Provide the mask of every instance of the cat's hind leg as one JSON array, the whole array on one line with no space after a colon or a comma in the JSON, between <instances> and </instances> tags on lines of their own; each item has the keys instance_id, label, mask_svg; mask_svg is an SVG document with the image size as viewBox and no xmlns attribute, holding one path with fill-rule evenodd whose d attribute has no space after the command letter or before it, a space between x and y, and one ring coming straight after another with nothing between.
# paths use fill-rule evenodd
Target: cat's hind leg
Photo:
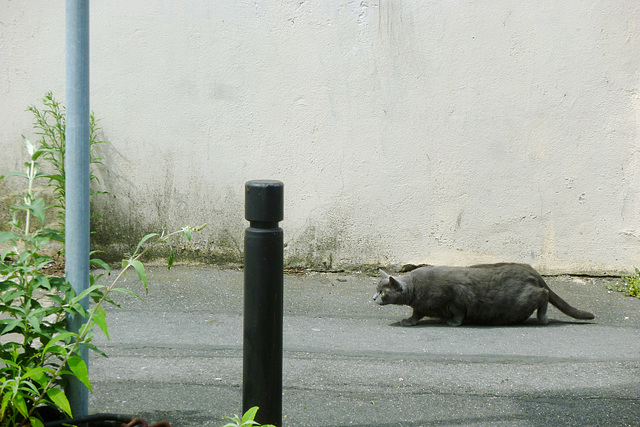
<instances>
[{"instance_id":1,"label":"cat's hind leg","mask_svg":"<svg viewBox=\"0 0 640 427\"><path fill-rule=\"evenodd\" d=\"M452 303L450 307L449 308L453 316L453 317L447 320L447 324L451 326L460 326L462 323L464 319L466 312L461 308L453 304Z\"/></svg>"},{"instance_id":2,"label":"cat's hind leg","mask_svg":"<svg viewBox=\"0 0 640 427\"><path fill-rule=\"evenodd\" d=\"M549 321L546 315L548 306L549 294L546 289L541 289L542 292L537 310L537 318L540 323L544 325L548 324Z\"/></svg>"},{"instance_id":3,"label":"cat's hind leg","mask_svg":"<svg viewBox=\"0 0 640 427\"><path fill-rule=\"evenodd\" d=\"M406 319L401 320L400 324L402 325L400 326L413 326L417 325L418 321L425 316L425 315L419 312L415 309L414 308L412 316Z\"/></svg>"}]
</instances>

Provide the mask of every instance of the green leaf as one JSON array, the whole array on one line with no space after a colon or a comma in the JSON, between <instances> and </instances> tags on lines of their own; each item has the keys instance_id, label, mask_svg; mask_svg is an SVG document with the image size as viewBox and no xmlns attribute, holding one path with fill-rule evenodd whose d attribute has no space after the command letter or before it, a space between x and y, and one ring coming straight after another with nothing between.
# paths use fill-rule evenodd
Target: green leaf
<instances>
[{"instance_id":1,"label":"green leaf","mask_svg":"<svg viewBox=\"0 0 640 427\"><path fill-rule=\"evenodd\" d=\"M31 315L30 314L27 318L28 323L31 325L35 332L39 334L41 333L40 324L40 320L38 317Z\"/></svg>"},{"instance_id":2,"label":"green leaf","mask_svg":"<svg viewBox=\"0 0 640 427\"><path fill-rule=\"evenodd\" d=\"M90 259L90 264L97 266L107 271L110 271L110 269L109 265L102 260L98 258L92 258L94 259Z\"/></svg>"},{"instance_id":3,"label":"green leaf","mask_svg":"<svg viewBox=\"0 0 640 427\"><path fill-rule=\"evenodd\" d=\"M33 156L35 149L34 145L30 142L30 140L23 135L22 134L22 138L24 143L27 148L27 149L29 156Z\"/></svg>"},{"instance_id":4,"label":"green leaf","mask_svg":"<svg viewBox=\"0 0 640 427\"><path fill-rule=\"evenodd\" d=\"M37 274L32 280L29 284L29 287L35 290L35 289L42 288L47 290L51 290L51 285L48 277L42 274ZM46 265L51 264L51 261L43 262L42 265L38 267L38 271L39 270Z\"/></svg>"},{"instance_id":5,"label":"green leaf","mask_svg":"<svg viewBox=\"0 0 640 427\"><path fill-rule=\"evenodd\" d=\"M33 153L32 158L33 161L36 161L41 155L46 153L49 150L44 150L40 149L42 150L37 150Z\"/></svg>"},{"instance_id":6,"label":"green leaf","mask_svg":"<svg viewBox=\"0 0 640 427\"><path fill-rule=\"evenodd\" d=\"M4 415L10 399L12 395L8 393L4 393L2 397L2 401L0 405L0 419L4 419Z\"/></svg>"},{"instance_id":7,"label":"green leaf","mask_svg":"<svg viewBox=\"0 0 640 427\"><path fill-rule=\"evenodd\" d=\"M5 173L7 174L0 175L0 178L3 178L11 176L19 176L24 178L28 178L28 175L24 172L16 171L12 171L10 172Z\"/></svg>"},{"instance_id":8,"label":"green leaf","mask_svg":"<svg viewBox=\"0 0 640 427\"><path fill-rule=\"evenodd\" d=\"M97 353L106 358L109 356L104 352L91 343L86 342L82 344L84 345L84 346Z\"/></svg>"},{"instance_id":9,"label":"green leaf","mask_svg":"<svg viewBox=\"0 0 640 427\"><path fill-rule=\"evenodd\" d=\"M50 178L51 176L51 174L41 172L37 172L35 175L35 178ZM41 150L38 152L43 153L47 152L45 151L47 150Z\"/></svg>"},{"instance_id":10,"label":"green leaf","mask_svg":"<svg viewBox=\"0 0 640 427\"><path fill-rule=\"evenodd\" d=\"M0 295L0 301L8 305L12 305L11 304L15 299L23 297L25 295L25 291L21 289L13 289L9 288L9 290ZM13 308L17 310L20 306L18 304L17 306L13 306ZM19 286L16 284L14 284L15 287Z\"/></svg>"},{"instance_id":11,"label":"green leaf","mask_svg":"<svg viewBox=\"0 0 640 427\"><path fill-rule=\"evenodd\" d=\"M90 391L92 390L91 385L89 379L88 370L86 364L83 359L78 356L72 356L68 359L67 364L70 370L76 378L84 384Z\"/></svg>"},{"instance_id":12,"label":"green leaf","mask_svg":"<svg viewBox=\"0 0 640 427\"><path fill-rule=\"evenodd\" d=\"M96 285L91 286L83 291L71 301L71 305L77 303L81 300L86 297L93 292L98 289L104 289L105 287L104 285L100 285L96 284Z\"/></svg>"},{"instance_id":13,"label":"green leaf","mask_svg":"<svg viewBox=\"0 0 640 427\"><path fill-rule=\"evenodd\" d=\"M46 237L52 240L54 240L60 242L65 242L64 235L59 231L54 229L46 228L42 228L44 229L38 230L37 235L40 236Z\"/></svg>"},{"instance_id":14,"label":"green leaf","mask_svg":"<svg viewBox=\"0 0 640 427\"><path fill-rule=\"evenodd\" d=\"M143 244L145 242L151 238L159 236L159 234L155 233L151 233L146 235L140 240L140 241L137 246L136 251L135 249L134 253L135 255Z\"/></svg>"},{"instance_id":15,"label":"green leaf","mask_svg":"<svg viewBox=\"0 0 640 427\"><path fill-rule=\"evenodd\" d=\"M0 255L0 259L5 260L8 256L12 256L16 255L16 252L14 250L17 248L7 247ZM13 271L13 268L10 270Z\"/></svg>"},{"instance_id":16,"label":"green leaf","mask_svg":"<svg viewBox=\"0 0 640 427\"><path fill-rule=\"evenodd\" d=\"M21 323L20 319L11 319L6 321L6 325L5 327L0 334L0 335L4 335L12 331Z\"/></svg>"},{"instance_id":17,"label":"green leaf","mask_svg":"<svg viewBox=\"0 0 640 427\"><path fill-rule=\"evenodd\" d=\"M236 415L233 417L224 416L221 418L230 420L233 422L229 423L228 423L221 427L239 427L241 426L241 422L240 418Z\"/></svg>"},{"instance_id":18,"label":"green leaf","mask_svg":"<svg viewBox=\"0 0 640 427\"><path fill-rule=\"evenodd\" d=\"M130 261L130 265L134 267L137 273L140 280L144 285L146 291L148 292L148 284L146 276L146 274L144 266L141 262L137 260Z\"/></svg>"},{"instance_id":19,"label":"green leaf","mask_svg":"<svg viewBox=\"0 0 640 427\"><path fill-rule=\"evenodd\" d=\"M78 334L73 332L63 332L53 336L52 338L43 349L41 352L42 354L46 354L54 344L58 343L58 342L67 340L69 338L78 338Z\"/></svg>"},{"instance_id":20,"label":"green leaf","mask_svg":"<svg viewBox=\"0 0 640 427\"><path fill-rule=\"evenodd\" d=\"M0 243L4 243L11 240L15 240L20 239L20 236L15 233L4 231L0 233Z\"/></svg>"},{"instance_id":21,"label":"green leaf","mask_svg":"<svg viewBox=\"0 0 640 427\"><path fill-rule=\"evenodd\" d=\"M97 305L93 316L93 320L95 323L102 331L108 340L110 340L106 318L106 313L103 307Z\"/></svg>"},{"instance_id":22,"label":"green leaf","mask_svg":"<svg viewBox=\"0 0 640 427\"><path fill-rule=\"evenodd\" d=\"M48 348L47 356L48 355L56 355L60 357L58 358L65 358L68 354L67 344L63 344L65 345L55 345Z\"/></svg>"},{"instance_id":23,"label":"green leaf","mask_svg":"<svg viewBox=\"0 0 640 427\"><path fill-rule=\"evenodd\" d=\"M117 292L124 293L128 295L132 296L141 301L144 302L144 299L134 292L126 288L114 288L110 291L113 292Z\"/></svg>"},{"instance_id":24,"label":"green leaf","mask_svg":"<svg viewBox=\"0 0 640 427\"><path fill-rule=\"evenodd\" d=\"M170 245L170 251L168 261L168 269L170 270L173 265L175 256L175 254L173 249Z\"/></svg>"},{"instance_id":25,"label":"green leaf","mask_svg":"<svg viewBox=\"0 0 640 427\"><path fill-rule=\"evenodd\" d=\"M63 278L53 277L49 277L49 281L52 287L56 288L57 289L62 289L66 288L67 289L71 288L70 284Z\"/></svg>"},{"instance_id":26,"label":"green leaf","mask_svg":"<svg viewBox=\"0 0 640 427\"><path fill-rule=\"evenodd\" d=\"M87 310L83 307L81 303L76 301L77 302L73 302L69 303L62 307L65 312L73 316L77 315L83 318L87 318L88 316Z\"/></svg>"},{"instance_id":27,"label":"green leaf","mask_svg":"<svg viewBox=\"0 0 640 427\"><path fill-rule=\"evenodd\" d=\"M27 372L23 377L24 379L29 378L33 378L39 385L45 386L48 381L46 374L46 372L50 372L52 370L41 366L34 368L27 368Z\"/></svg>"},{"instance_id":28,"label":"green leaf","mask_svg":"<svg viewBox=\"0 0 640 427\"><path fill-rule=\"evenodd\" d=\"M31 427L44 427L44 424L37 418L33 416L31 417L29 417L29 422L30 420Z\"/></svg>"},{"instance_id":29,"label":"green leaf","mask_svg":"<svg viewBox=\"0 0 640 427\"><path fill-rule=\"evenodd\" d=\"M33 201L32 202L30 206L30 209L36 217L40 222L40 223L44 225L45 221L45 204L44 199L40 198Z\"/></svg>"},{"instance_id":30,"label":"green leaf","mask_svg":"<svg viewBox=\"0 0 640 427\"><path fill-rule=\"evenodd\" d=\"M241 420L242 424L243 425L249 421L253 421L259 408L255 406L246 411Z\"/></svg>"},{"instance_id":31,"label":"green leaf","mask_svg":"<svg viewBox=\"0 0 640 427\"><path fill-rule=\"evenodd\" d=\"M46 394L49 399L60 409L65 412L68 416L72 416L69 402L67 398L62 390L57 388L52 388L47 390Z\"/></svg>"},{"instance_id":32,"label":"green leaf","mask_svg":"<svg viewBox=\"0 0 640 427\"><path fill-rule=\"evenodd\" d=\"M14 282L9 280L4 281L0 282L0 292L4 292L17 286L18 285Z\"/></svg>"},{"instance_id":33,"label":"green leaf","mask_svg":"<svg viewBox=\"0 0 640 427\"><path fill-rule=\"evenodd\" d=\"M81 303L77 302L75 302L63 307L62 307L66 313L68 313L73 316L77 315L83 318L87 318L88 317L88 313L87 312L84 308Z\"/></svg>"},{"instance_id":34,"label":"green leaf","mask_svg":"<svg viewBox=\"0 0 640 427\"><path fill-rule=\"evenodd\" d=\"M27 417L28 413L27 407L23 397L19 394L16 394L13 399L13 402L15 407L18 411L19 413L25 417Z\"/></svg>"},{"instance_id":35,"label":"green leaf","mask_svg":"<svg viewBox=\"0 0 640 427\"><path fill-rule=\"evenodd\" d=\"M19 286L16 282L12 282L10 279L5 282L0 283L0 290L5 293L0 295L0 300L6 304L11 304L15 298L19 298L26 293L21 289L15 289Z\"/></svg>"}]
</instances>

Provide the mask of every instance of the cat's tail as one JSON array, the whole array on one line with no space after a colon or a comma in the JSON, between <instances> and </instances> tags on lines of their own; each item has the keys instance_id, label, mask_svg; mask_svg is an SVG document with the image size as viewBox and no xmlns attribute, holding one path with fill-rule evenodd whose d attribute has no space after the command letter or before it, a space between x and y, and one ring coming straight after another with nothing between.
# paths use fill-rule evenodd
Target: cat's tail
<instances>
[{"instance_id":1,"label":"cat's tail","mask_svg":"<svg viewBox=\"0 0 640 427\"><path fill-rule=\"evenodd\" d=\"M571 317L582 320L589 320L595 318L594 314L586 311L580 310L572 306L551 290L546 283L542 280L544 287L548 290L549 294L549 302L565 314Z\"/></svg>"}]
</instances>

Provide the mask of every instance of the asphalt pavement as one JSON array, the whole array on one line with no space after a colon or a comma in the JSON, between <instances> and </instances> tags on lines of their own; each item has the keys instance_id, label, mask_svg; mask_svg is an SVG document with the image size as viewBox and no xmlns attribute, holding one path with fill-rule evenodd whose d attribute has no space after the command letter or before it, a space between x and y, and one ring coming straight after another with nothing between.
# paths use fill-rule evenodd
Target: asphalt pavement
<instances>
[{"instance_id":1,"label":"asphalt pavement","mask_svg":"<svg viewBox=\"0 0 640 427\"><path fill-rule=\"evenodd\" d=\"M524 325L503 327L451 326L428 318L415 327L400 327L398 321L411 315L410 307L378 306L372 300L377 279L360 273L309 273L285 275L284 316L283 426L640 426L640 300L607 289L613 279L574 277L546 277L549 286L571 304L596 315L595 321L578 322L549 306L550 325L539 326L534 317ZM174 427L221 426L227 422L222 417L240 413L242 403L243 271L199 266L147 267L149 290L144 303L130 297L117 297L123 308L108 307L110 341L100 334L94 342L109 355L108 359L92 353L89 365L94 390L90 398L90 413L111 412L141 416L151 422L170 421ZM122 285L143 292L133 272Z\"/></svg>"}]
</instances>

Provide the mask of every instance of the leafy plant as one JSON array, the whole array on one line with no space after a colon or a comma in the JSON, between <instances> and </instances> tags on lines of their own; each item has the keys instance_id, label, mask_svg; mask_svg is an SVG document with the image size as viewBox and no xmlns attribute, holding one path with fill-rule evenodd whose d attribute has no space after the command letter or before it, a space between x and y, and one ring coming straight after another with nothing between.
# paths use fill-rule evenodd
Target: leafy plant
<instances>
[{"instance_id":1,"label":"leafy plant","mask_svg":"<svg viewBox=\"0 0 640 427\"><path fill-rule=\"evenodd\" d=\"M257 422L255 421L255 417L259 408L255 406L246 411L244 415L240 418L236 415L233 417L222 417L231 421L223 426L221 427L237 427L258 426L262 426ZM261 427L274 427L276 426L266 424Z\"/></svg>"},{"instance_id":2,"label":"leafy plant","mask_svg":"<svg viewBox=\"0 0 640 427\"><path fill-rule=\"evenodd\" d=\"M26 172L14 172L6 175L22 176L28 180L28 190L23 196L21 204L12 207L12 220L8 223L21 232L0 232L0 243L7 246L0 255L0 311L3 315L0 324L1 331L0 352L0 388L2 395L0 406L0 419L4 425L18 425L17 420L28 418L30 402L28 398L43 386L46 369L50 368L56 355L47 348L54 336L64 332L64 310L71 307L72 289L62 278L48 278L41 270L52 261L49 257L40 255L40 250L52 241L63 241L61 234L55 230L44 228L45 207L44 200L32 190L35 179L42 176L38 171L36 159L41 155L25 137L25 143L31 159L26 164ZM59 399L58 391L48 391L41 400L45 403L55 404ZM37 220L41 225L34 232L30 232L32 220ZM25 211L24 222L18 213Z\"/></svg>"},{"instance_id":3,"label":"leafy plant","mask_svg":"<svg viewBox=\"0 0 640 427\"><path fill-rule=\"evenodd\" d=\"M66 125L66 112L65 106L54 98L53 94L49 90L42 99L44 107L40 110L34 105L28 107L28 111L33 112L35 133L40 136L39 144L42 158L53 167L53 171L43 176L49 179L49 186L53 188L53 193L56 204L59 225L63 230L64 226L65 200L65 165L66 143L65 137ZM100 130L93 112L90 112L89 122L90 163L93 165L102 164L102 159L96 156L93 149L96 144L106 143L97 136ZM100 182L92 169L89 176L91 181Z\"/></svg>"},{"instance_id":4,"label":"leafy plant","mask_svg":"<svg viewBox=\"0 0 640 427\"><path fill-rule=\"evenodd\" d=\"M635 271L636 271L635 275L622 277L622 283L616 285L615 290L622 292L630 296L640 298L640 270L636 268Z\"/></svg>"},{"instance_id":5,"label":"leafy plant","mask_svg":"<svg viewBox=\"0 0 640 427\"><path fill-rule=\"evenodd\" d=\"M165 244L169 249L168 267L173 266L174 252L170 239L180 233L190 240L192 233L203 228L185 227L173 233L154 233L144 236L132 254L122 262L122 270L107 285L97 282L103 275L91 275L88 289L76 295L68 282L62 278L48 277L43 269L52 262L50 257L41 254L41 250L52 241L65 241L60 231L45 228L46 205L40 193L33 190L35 180L46 176L38 171L38 160L45 150L38 150L27 138L23 139L30 157L25 172L12 172L0 177L17 176L27 179L28 186L20 204L12 206L12 219L9 223L15 231L0 232L0 245L5 248L0 254L0 416L0 427L24 426L41 427L43 423L37 410L41 405L51 406L71 416L70 406L64 391L68 375L74 377L91 389L86 364L80 356L82 346L104 354L92 344L93 334L96 326L109 336L104 303L114 303L109 295L115 291L137 296L133 291L115 286L132 267L148 292L148 286L144 266L139 260L142 255L156 245ZM86 320L78 332L67 331L66 317L70 315L80 315ZM86 311L80 302L88 296L95 303ZM110 272L108 265L95 258L92 263Z\"/></svg>"}]
</instances>

